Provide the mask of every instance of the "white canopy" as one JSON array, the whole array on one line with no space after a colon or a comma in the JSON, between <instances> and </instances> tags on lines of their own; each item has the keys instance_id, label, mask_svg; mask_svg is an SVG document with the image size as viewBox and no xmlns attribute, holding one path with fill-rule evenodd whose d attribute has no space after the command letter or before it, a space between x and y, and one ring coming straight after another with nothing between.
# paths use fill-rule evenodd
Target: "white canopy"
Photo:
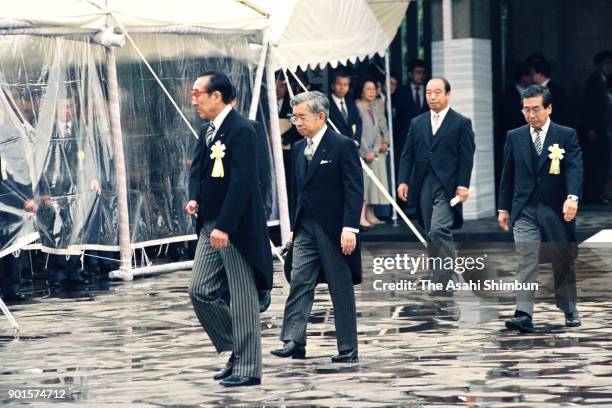
<instances>
[{"instance_id":1,"label":"white canopy","mask_svg":"<svg viewBox=\"0 0 612 408\"><path fill-rule=\"evenodd\" d=\"M405 14L410 0L285 0L281 2L276 0L250 0L250 3L270 14L271 41L275 52L274 68L309 68L322 67L328 63L333 67L376 55L384 55L398 28Z\"/></svg>"}]
</instances>

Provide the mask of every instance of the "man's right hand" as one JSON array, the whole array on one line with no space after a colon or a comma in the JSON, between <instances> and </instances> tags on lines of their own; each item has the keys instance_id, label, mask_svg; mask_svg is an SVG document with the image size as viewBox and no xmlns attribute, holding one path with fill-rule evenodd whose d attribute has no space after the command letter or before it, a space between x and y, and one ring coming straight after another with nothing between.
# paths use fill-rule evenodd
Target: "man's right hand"
<instances>
[{"instance_id":1,"label":"man's right hand","mask_svg":"<svg viewBox=\"0 0 612 408\"><path fill-rule=\"evenodd\" d=\"M408 184L402 183L398 186L397 191L398 196L402 201L406 202L408 198L408 194L409 188Z\"/></svg>"},{"instance_id":2,"label":"man's right hand","mask_svg":"<svg viewBox=\"0 0 612 408\"><path fill-rule=\"evenodd\" d=\"M509 214L507 211L503 211L498 213L498 223L501 229L502 228L505 232L509 231Z\"/></svg>"},{"instance_id":3,"label":"man's right hand","mask_svg":"<svg viewBox=\"0 0 612 408\"><path fill-rule=\"evenodd\" d=\"M185 212L189 215L194 215L196 212L198 207L198 203L194 200L190 200L186 205L185 208Z\"/></svg>"},{"instance_id":4,"label":"man's right hand","mask_svg":"<svg viewBox=\"0 0 612 408\"><path fill-rule=\"evenodd\" d=\"M376 153L372 152L368 152L365 157L365 161L369 163L375 160L377 156L376 157Z\"/></svg>"}]
</instances>

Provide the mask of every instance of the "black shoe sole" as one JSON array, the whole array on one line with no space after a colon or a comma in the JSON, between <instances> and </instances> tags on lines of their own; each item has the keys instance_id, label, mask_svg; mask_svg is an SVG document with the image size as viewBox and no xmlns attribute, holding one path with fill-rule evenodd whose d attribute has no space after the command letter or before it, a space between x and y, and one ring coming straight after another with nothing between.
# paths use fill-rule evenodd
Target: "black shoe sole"
<instances>
[{"instance_id":1,"label":"black shoe sole","mask_svg":"<svg viewBox=\"0 0 612 408\"><path fill-rule=\"evenodd\" d=\"M575 323L567 323L566 321L566 327L579 327L581 326L581 322Z\"/></svg>"},{"instance_id":2,"label":"black shoe sole","mask_svg":"<svg viewBox=\"0 0 612 408\"><path fill-rule=\"evenodd\" d=\"M254 380L246 383L224 383L222 380L219 384L225 387L233 387L250 386L261 385L261 380Z\"/></svg>"},{"instance_id":3,"label":"black shoe sole","mask_svg":"<svg viewBox=\"0 0 612 408\"><path fill-rule=\"evenodd\" d=\"M530 328L519 325L513 322L508 321L504 323L506 324L505 325L508 330L519 331L522 333L531 333L535 330L532 328Z\"/></svg>"},{"instance_id":4,"label":"black shoe sole","mask_svg":"<svg viewBox=\"0 0 612 408\"><path fill-rule=\"evenodd\" d=\"M286 355L278 354L274 353L274 351L271 351L270 354L276 357L283 358L301 359L305 359L305 351L303 352L298 352Z\"/></svg>"}]
</instances>

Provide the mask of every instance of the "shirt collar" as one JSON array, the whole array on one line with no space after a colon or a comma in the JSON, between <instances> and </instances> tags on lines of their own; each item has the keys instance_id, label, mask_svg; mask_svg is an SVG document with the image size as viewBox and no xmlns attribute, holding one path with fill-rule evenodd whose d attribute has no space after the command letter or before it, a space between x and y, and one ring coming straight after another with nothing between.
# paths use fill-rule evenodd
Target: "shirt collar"
<instances>
[{"instance_id":1,"label":"shirt collar","mask_svg":"<svg viewBox=\"0 0 612 408\"><path fill-rule=\"evenodd\" d=\"M547 134L551 122L549 117L546 122L542 128L542 132L540 133L541 137ZM535 135L535 128L534 128L530 126L530 133L533 135Z\"/></svg>"},{"instance_id":2,"label":"shirt collar","mask_svg":"<svg viewBox=\"0 0 612 408\"><path fill-rule=\"evenodd\" d=\"M439 113L438 111L439 119L438 123L440 124L442 123L450 108L450 105L446 105L448 106L442 110ZM431 111L431 117L433 121L433 117L436 113L437 112Z\"/></svg>"},{"instance_id":3,"label":"shirt collar","mask_svg":"<svg viewBox=\"0 0 612 408\"><path fill-rule=\"evenodd\" d=\"M231 105L226 105L225 107L217 116L212 122L215 128L215 131L218 130L227 116L232 109Z\"/></svg>"},{"instance_id":4,"label":"shirt collar","mask_svg":"<svg viewBox=\"0 0 612 408\"><path fill-rule=\"evenodd\" d=\"M542 84L543 86L547 87L550 81L550 78L546 79Z\"/></svg>"},{"instance_id":5,"label":"shirt collar","mask_svg":"<svg viewBox=\"0 0 612 408\"><path fill-rule=\"evenodd\" d=\"M344 102L345 104L346 105L344 96L343 98L340 98L338 97L334 94L332 94L332 98L337 105L341 104L340 103L340 102Z\"/></svg>"},{"instance_id":6,"label":"shirt collar","mask_svg":"<svg viewBox=\"0 0 612 408\"><path fill-rule=\"evenodd\" d=\"M317 148L323 136L327 130L327 125L324 125L322 129L312 138L314 150Z\"/></svg>"}]
</instances>

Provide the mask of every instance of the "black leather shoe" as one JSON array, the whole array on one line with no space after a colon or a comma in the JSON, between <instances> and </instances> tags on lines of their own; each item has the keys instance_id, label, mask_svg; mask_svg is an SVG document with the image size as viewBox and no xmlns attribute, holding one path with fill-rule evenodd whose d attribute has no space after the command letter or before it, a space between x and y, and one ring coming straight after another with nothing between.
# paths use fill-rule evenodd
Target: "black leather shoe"
<instances>
[{"instance_id":1,"label":"black leather shoe","mask_svg":"<svg viewBox=\"0 0 612 408\"><path fill-rule=\"evenodd\" d=\"M291 357L294 359L305 359L305 346L297 343L293 341L288 341L283 347L279 349L272 350L271 353L272 355L283 358Z\"/></svg>"},{"instance_id":2,"label":"black leather shoe","mask_svg":"<svg viewBox=\"0 0 612 408\"><path fill-rule=\"evenodd\" d=\"M232 351L232 353L227 362L225 367L218 372L213 378L213 379L218 381L229 377L232 375L235 362L235 355Z\"/></svg>"},{"instance_id":3,"label":"black leather shoe","mask_svg":"<svg viewBox=\"0 0 612 408\"><path fill-rule=\"evenodd\" d=\"M529 333L533 332L533 325L532 320L530 316L521 314L521 315L517 316L506 321L505 325L507 329L512 330L519 331L523 333Z\"/></svg>"},{"instance_id":4,"label":"black leather shoe","mask_svg":"<svg viewBox=\"0 0 612 408\"><path fill-rule=\"evenodd\" d=\"M259 303L259 307L260 313L262 313L266 311L269 307L271 303L271 298L270 291L268 290L260 290L262 291L258 291Z\"/></svg>"},{"instance_id":5,"label":"black leather shoe","mask_svg":"<svg viewBox=\"0 0 612 408\"><path fill-rule=\"evenodd\" d=\"M357 362L358 360L358 352L357 348L349 351L341 351L338 355L332 356L331 361L334 363L348 363Z\"/></svg>"},{"instance_id":6,"label":"black leather shoe","mask_svg":"<svg viewBox=\"0 0 612 408\"><path fill-rule=\"evenodd\" d=\"M577 327L581 326L581 318L578 312L576 311L577 312L570 313L566 313L565 316L565 323L567 327Z\"/></svg>"},{"instance_id":7,"label":"black leather shoe","mask_svg":"<svg viewBox=\"0 0 612 408\"><path fill-rule=\"evenodd\" d=\"M2 296L4 302L9 305L13 303L20 302L27 300L27 299L24 295L17 293L7 293Z\"/></svg>"},{"instance_id":8,"label":"black leather shoe","mask_svg":"<svg viewBox=\"0 0 612 408\"><path fill-rule=\"evenodd\" d=\"M221 381L220 380L220 384L226 387L231 387L248 386L259 385L262 383L260 378L249 377L243 376L233 375Z\"/></svg>"}]
</instances>

